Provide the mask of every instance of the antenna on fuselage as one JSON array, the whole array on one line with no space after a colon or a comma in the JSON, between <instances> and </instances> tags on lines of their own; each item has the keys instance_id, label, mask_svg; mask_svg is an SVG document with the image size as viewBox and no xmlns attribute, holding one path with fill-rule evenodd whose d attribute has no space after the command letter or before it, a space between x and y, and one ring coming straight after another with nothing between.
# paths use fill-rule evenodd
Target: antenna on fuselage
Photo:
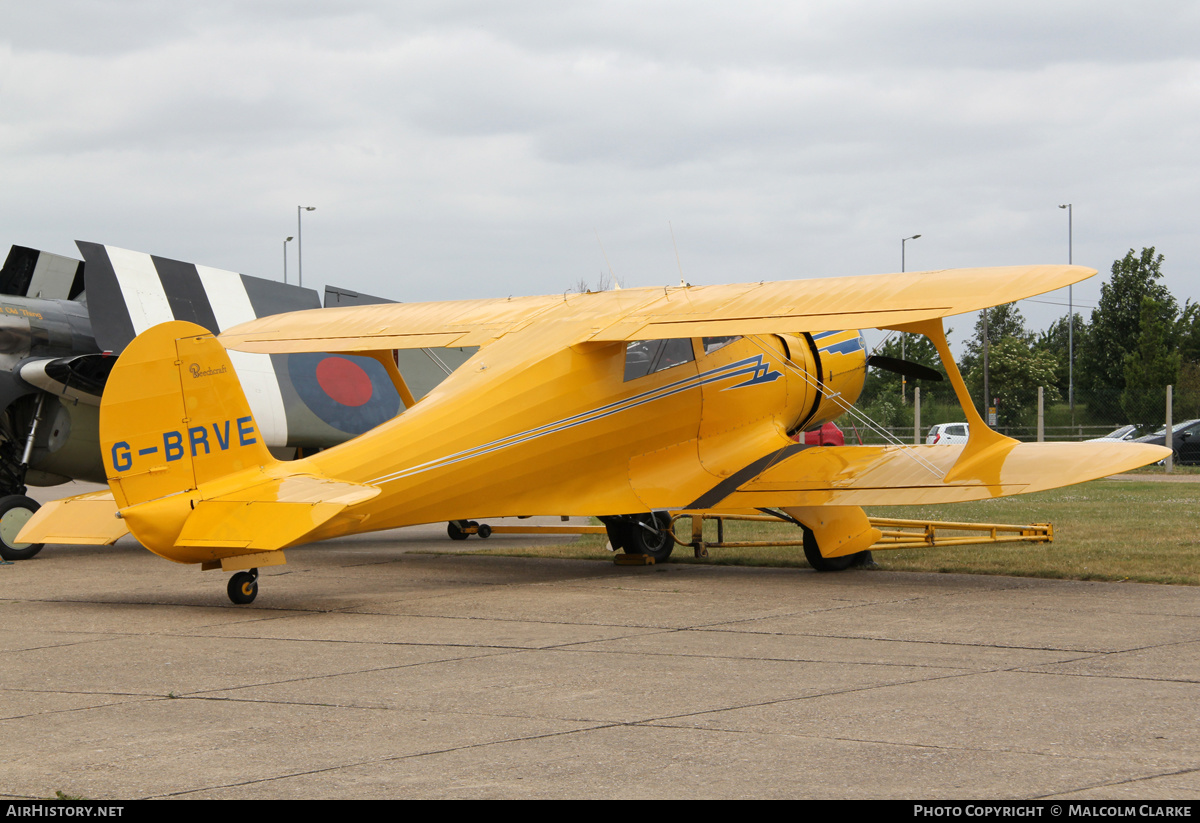
<instances>
[{"instance_id":1,"label":"antenna on fuselage","mask_svg":"<svg viewBox=\"0 0 1200 823\"><path fill-rule=\"evenodd\" d=\"M673 227L670 220L669 222L669 226L680 275L680 287L686 287L691 284L686 283L683 275L681 262L677 246L673 232Z\"/></svg>"},{"instance_id":2,"label":"antenna on fuselage","mask_svg":"<svg viewBox=\"0 0 1200 823\"><path fill-rule=\"evenodd\" d=\"M600 245L602 252L610 271L613 281L615 290L621 290L621 285L618 279L617 279L602 243L599 238L598 231L594 229L599 246Z\"/></svg>"}]
</instances>

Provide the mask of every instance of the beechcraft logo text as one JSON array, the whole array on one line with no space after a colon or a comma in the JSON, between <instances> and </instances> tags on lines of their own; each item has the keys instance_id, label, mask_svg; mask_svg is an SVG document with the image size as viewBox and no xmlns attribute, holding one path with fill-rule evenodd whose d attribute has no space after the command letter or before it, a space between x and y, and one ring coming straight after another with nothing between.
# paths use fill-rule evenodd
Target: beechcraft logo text
<instances>
[{"instance_id":1,"label":"beechcraft logo text","mask_svg":"<svg viewBox=\"0 0 1200 823\"><path fill-rule=\"evenodd\" d=\"M222 366L219 368L212 368L202 369L197 363L191 363L188 368L191 375L194 378L223 374L227 371L227 366Z\"/></svg>"}]
</instances>

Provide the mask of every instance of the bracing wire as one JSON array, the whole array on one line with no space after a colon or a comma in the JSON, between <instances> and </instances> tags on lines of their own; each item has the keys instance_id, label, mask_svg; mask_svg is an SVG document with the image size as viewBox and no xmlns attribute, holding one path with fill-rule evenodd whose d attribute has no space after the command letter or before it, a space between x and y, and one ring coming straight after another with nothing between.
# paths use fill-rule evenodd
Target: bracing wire
<instances>
[{"instance_id":1,"label":"bracing wire","mask_svg":"<svg viewBox=\"0 0 1200 823\"><path fill-rule=\"evenodd\" d=\"M452 371L444 361L429 349L425 348L420 349L439 367L444 371L446 375L450 375Z\"/></svg>"},{"instance_id":2,"label":"bracing wire","mask_svg":"<svg viewBox=\"0 0 1200 823\"><path fill-rule=\"evenodd\" d=\"M909 444L905 443L863 412L844 400L839 393L831 394L807 372L800 368L789 359L784 359L784 367L791 370L822 396L832 401L854 420L864 427L881 437L887 445L897 447L907 456L931 474L942 480L946 474L924 458ZM747 338L766 354L772 354L757 336L752 335Z\"/></svg>"}]
</instances>

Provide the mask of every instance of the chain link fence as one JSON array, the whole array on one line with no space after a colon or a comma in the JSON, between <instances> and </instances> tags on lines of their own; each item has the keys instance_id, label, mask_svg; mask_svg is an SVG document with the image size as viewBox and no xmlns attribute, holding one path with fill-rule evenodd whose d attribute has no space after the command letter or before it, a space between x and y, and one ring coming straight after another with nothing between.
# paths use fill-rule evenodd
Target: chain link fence
<instances>
[{"instance_id":1,"label":"chain link fence","mask_svg":"<svg viewBox=\"0 0 1200 823\"><path fill-rule=\"evenodd\" d=\"M1127 425L1137 425L1137 436L1154 433L1164 428L1166 420L1146 421L1130 421L1124 412L1119 397L1110 394L1075 391L1073 406L1069 397L1052 404L1044 404L1041 423L1042 437L1045 441L1084 441L1103 437ZM915 441L913 395L910 391L904 404L898 398L889 400L878 398L860 410L872 419L887 436L872 430L871 425L855 424L848 415L840 419L837 424L846 431L847 443L881 444L887 442L924 443L931 427L944 423L965 422L965 416L957 403L943 396L923 397L921 403L919 440ZM1018 440L1031 442L1038 440L1038 410L1036 402L1025 408L999 416L1019 422L1006 424L1002 422L992 426L996 431ZM1189 407L1190 399L1175 393L1172 418L1174 425L1200 416L1200 410ZM981 415L987 420L986 409L979 408ZM1162 388L1164 410L1166 386Z\"/></svg>"}]
</instances>

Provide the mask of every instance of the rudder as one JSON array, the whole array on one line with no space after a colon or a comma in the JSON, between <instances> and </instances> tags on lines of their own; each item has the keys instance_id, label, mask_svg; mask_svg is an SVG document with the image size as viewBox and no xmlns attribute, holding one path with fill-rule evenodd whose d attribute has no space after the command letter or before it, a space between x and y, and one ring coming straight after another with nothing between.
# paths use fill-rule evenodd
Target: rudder
<instances>
[{"instance_id":1,"label":"rudder","mask_svg":"<svg viewBox=\"0 0 1200 823\"><path fill-rule=\"evenodd\" d=\"M120 509L190 490L245 469L274 464L224 347L204 327L185 321L172 321L152 327L135 338L120 356L107 382L101 405L99 435L109 485Z\"/></svg>"}]
</instances>

